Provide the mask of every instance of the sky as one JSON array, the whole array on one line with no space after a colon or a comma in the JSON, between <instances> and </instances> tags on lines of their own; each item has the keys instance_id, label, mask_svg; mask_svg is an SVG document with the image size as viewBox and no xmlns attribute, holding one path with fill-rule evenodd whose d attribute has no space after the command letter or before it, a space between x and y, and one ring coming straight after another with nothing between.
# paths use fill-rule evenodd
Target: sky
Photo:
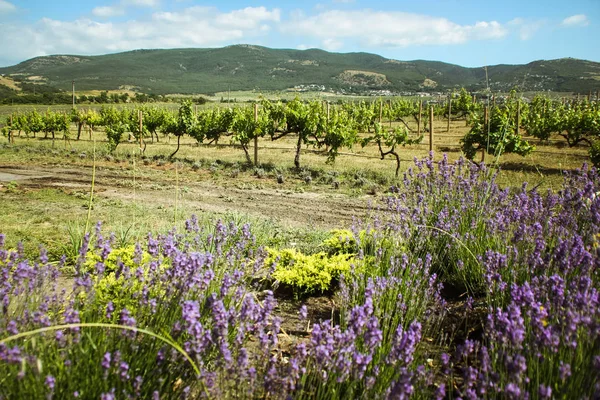
<instances>
[{"instance_id":1,"label":"sky","mask_svg":"<svg viewBox=\"0 0 600 400\"><path fill-rule=\"evenodd\" d=\"M337 52L368 52L399 60L435 60L471 67L500 64L522 64L536 60L569 57L600 61L600 0L410 0L367 1L363 0L321 0L296 2L281 0L207 2L192 0L0 0L0 66L13 65L33 57L53 54L96 55L139 49L221 47L234 44L252 44L270 47L299 49L316 48Z\"/></svg>"}]
</instances>

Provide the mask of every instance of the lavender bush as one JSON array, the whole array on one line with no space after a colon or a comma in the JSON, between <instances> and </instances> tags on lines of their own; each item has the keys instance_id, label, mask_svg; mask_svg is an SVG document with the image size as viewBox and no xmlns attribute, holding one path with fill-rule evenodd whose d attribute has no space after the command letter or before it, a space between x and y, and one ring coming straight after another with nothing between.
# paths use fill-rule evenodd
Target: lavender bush
<instances>
[{"instance_id":1,"label":"lavender bush","mask_svg":"<svg viewBox=\"0 0 600 400\"><path fill-rule=\"evenodd\" d=\"M256 244L248 226L218 223L211 229L201 229L193 217L182 234L172 231L163 236L148 236L147 244L134 246L132 256L114 257L113 239L104 237L98 225L93 246L86 237L77 264L73 287L61 289L61 265L49 263L43 251L37 261L26 260L20 248L15 251L4 249L4 237L0 238L0 268L4 277L0 292L3 303L0 324L0 398L49 398L81 397L86 398L263 398L363 397L368 398L403 398L414 392L416 385L427 385L427 372L418 363L417 351L422 333L422 324L418 320L426 308L423 301L403 303L403 315L391 314L380 307L384 296L397 300L399 278L386 282L370 280L360 298L355 290L345 297L343 321L339 324L331 320L318 322L290 348L282 345L281 319L276 312L277 303L272 294L254 291L252 278L263 266L266 252ZM410 279L435 294L434 280L418 281L425 267L421 264ZM114 326L90 327L95 322ZM12 338L28 331L34 332L16 339ZM412 296L416 296L418 288L411 288ZM361 286L349 280L353 288ZM397 269L408 270L407 264Z\"/></svg>"},{"instance_id":2,"label":"lavender bush","mask_svg":"<svg viewBox=\"0 0 600 400\"><path fill-rule=\"evenodd\" d=\"M380 214L380 229L401 238L410 253L419 256L432 255L432 269L439 274L445 283L476 296L488 294L489 285L501 278L505 284L521 283L540 275L550 275L560 268L559 262L551 256L556 248L562 248L564 258L571 257L570 243L576 235L584 246L590 246L600 227L600 199L594 193L600 189L600 179L597 170L585 168L565 175L565 180L560 192L542 194L524 184L520 190L501 189L495 182L495 175L483 165L468 163L462 159L450 164L445 156L436 164L431 155L423 160L415 160L415 169L411 169L405 174L402 185L392 188L394 194L385 199L385 211ZM506 257L504 268L486 268L491 264L487 259L490 251Z\"/></svg>"},{"instance_id":3,"label":"lavender bush","mask_svg":"<svg viewBox=\"0 0 600 400\"><path fill-rule=\"evenodd\" d=\"M386 211L379 215L381 231L401 238L413 254L432 254L432 270L440 274L444 282L483 298L489 309L481 341L466 340L456 351L453 360L445 355L439 360L447 381L444 387L456 387L456 397L475 398L597 398L600 394L599 376L600 348L600 310L598 296L598 267L600 263L597 240L600 229L600 202L597 195L600 184L598 170L586 168L566 174L562 188L557 192L540 193L524 184L519 191L501 190L494 182L494 176L482 165L468 164L461 160L451 164L445 157L435 165L432 156L415 162L416 169L408 171L403 182L386 201Z\"/></svg>"},{"instance_id":4,"label":"lavender bush","mask_svg":"<svg viewBox=\"0 0 600 400\"><path fill-rule=\"evenodd\" d=\"M288 333L274 293L256 285L274 267L265 262L268 255L247 225L220 222L203 226L192 216L182 233L174 230L164 235L149 234L146 242L123 248L115 246L114 236L104 237L99 225L92 240L87 235L75 266L76 276L65 278L62 264L50 262L42 249L38 260L27 260L21 248L7 249L0 234L0 399L19 398L274 398L375 399L434 398L600 398L600 308L598 284L600 225L599 175L595 169L583 169L566 174L563 187L557 192L541 193L524 185L518 190L500 189L485 166L459 161L450 164L445 157L435 164L432 156L418 161L371 219L358 223L331 242L330 253L351 255L352 265L340 278L332 300L337 305L330 320L307 321L307 307L298 310L305 329ZM483 316L478 337L451 337L447 311L465 290L470 296L463 309L477 321L475 303ZM456 291L442 291L444 284Z\"/></svg>"}]
</instances>

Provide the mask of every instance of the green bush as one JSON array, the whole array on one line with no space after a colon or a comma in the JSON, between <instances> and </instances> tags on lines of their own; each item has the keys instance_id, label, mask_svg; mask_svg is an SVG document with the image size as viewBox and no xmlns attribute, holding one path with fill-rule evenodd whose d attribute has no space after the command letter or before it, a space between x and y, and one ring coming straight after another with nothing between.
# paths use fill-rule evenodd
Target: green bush
<instances>
[{"instance_id":1,"label":"green bush","mask_svg":"<svg viewBox=\"0 0 600 400\"><path fill-rule=\"evenodd\" d=\"M134 261L135 253L135 248L134 244L129 246L116 248L111 250L106 259L103 263L105 272L107 273L118 271L120 262L125 267L132 269L139 265ZM94 272L96 264L103 261L101 255L91 251L87 255L84 263L83 264L83 269L87 272ZM143 251L142 255L140 265L146 264L150 261L151 257L149 253Z\"/></svg>"},{"instance_id":2,"label":"green bush","mask_svg":"<svg viewBox=\"0 0 600 400\"><path fill-rule=\"evenodd\" d=\"M329 255L324 252L308 255L303 254L294 249L284 249L280 250L268 249L268 256L266 260L266 265L271 265L275 264L275 268L272 274L273 279L282 284L290 286L293 289L305 294L329 291L338 280L341 274L350 272L356 260L352 254L345 254Z\"/></svg>"},{"instance_id":3,"label":"green bush","mask_svg":"<svg viewBox=\"0 0 600 400\"><path fill-rule=\"evenodd\" d=\"M142 252L140 260L135 261L135 245L112 249L103 263L104 271L96 271L96 264L102 261L101 255L92 251L88 252L86 259L82 266L82 270L91 274L93 282L93 289L90 293L93 298L86 299L89 293L81 292L78 300L91 302L93 312L105 316L108 305L112 302L113 314L106 322L118 323L118 317L121 311L126 308L132 312L139 307L140 295L144 288L148 275L148 267L152 258L148 252ZM160 293L151 293L156 297ZM164 264L159 267L164 269Z\"/></svg>"},{"instance_id":4,"label":"green bush","mask_svg":"<svg viewBox=\"0 0 600 400\"><path fill-rule=\"evenodd\" d=\"M326 247L329 254L353 254L357 253L358 249L357 243L355 239L352 231L347 229L336 229L331 231L331 235L328 239L324 240L323 245Z\"/></svg>"}]
</instances>

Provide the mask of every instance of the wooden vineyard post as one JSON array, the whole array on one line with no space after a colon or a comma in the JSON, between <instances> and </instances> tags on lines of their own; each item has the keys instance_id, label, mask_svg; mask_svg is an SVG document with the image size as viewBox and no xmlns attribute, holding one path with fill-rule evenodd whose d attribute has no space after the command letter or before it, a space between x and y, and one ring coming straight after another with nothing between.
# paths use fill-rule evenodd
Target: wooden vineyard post
<instances>
[{"instance_id":1,"label":"wooden vineyard post","mask_svg":"<svg viewBox=\"0 0 600 400\"><path fill-rule=\"evenodd\" d=\"M67 131L64 133L63 134L63 138L65 146L65 149L67 149L67 142L70 146L71 143L70 142L69 136L70 137L69 127L67 127ZM67 118L66 113L67 112L62 112L63 115L65 119Z\"/></svg>"},{"instance_id":2,"label":"wooden vineyard post","mask_svg":"<svg viewBox=\"0 0 600 400\"><path fill-rule=\"evenodd\" d=\"M254 138L254 162L255 166L258 166L258 138L256 135ZM258 120L258 105L256 102L254 105L254 121L257 122Z\"/></svg>"},{"instance_id":3,"label":"wooden vineyard post","mask_svg":"<svg viewBox=\"0 0 600 400\"><path fill-rule=\"evenodd\" d=\"M13 125L13 116L11 113L10 118L10 122L8 134L8 139L9 143L13 143L14 145L14 135L12 131Z\"/></svg>"},{"instance_id":4,"label":"wooden vineyard post","mask_svg":"<svg viewBox=\"0 0 600 400\"><path fill-rule=\"evenodd\" d=\"M484 109L484 127L486 135L486 137L489 133L489 106L486 105ZM481 162L485 162L485 156L486 148L482 146L482 155Z\"/></svg>"},{"instance_id":5,"label":"wooden vineyard post","mask_svg":"<svg viewBox=\"0 0 600 400\"><path fill-rule=\"evenodd\" d=\"M447 128L447 132L451 131L450 130L451 115L452 107L452 99L451 95L449 95L448 102L448 115Z\"/></svg>"},{"instance_id":6,"label":"wooden vineyard post","mask_svg":"<svg viewBox=\"0 0 600 400\"><path fill-rule=\"evenodd\" d=\"M330 104L328 100L326 103L326 113L327 123L329 123L330 115ZM329 146L327 143L325 148L326 152L329 152Z\"/></svg>"},{"instance_id":7,"label":"wooden vineyard post","mask_svg":"<svg viewBox=\"0 0 600 400\"><path fill-rule=\"evenodd\" d=\"M434 109L433 105L430 105L429 116L429 151L432 152L433 150L433 146L434 128L433 124L434 116Z\"/></svg>"},{"instance_id":8,"label":"wooden vineyard post","mask_svg":"<svg viewBox=\"0 0 600 400\"><path fill-rule=\"evenodd\" d=\"M496 98L494 94L492 94L492 106L495 107L496 103Z\"/></svg>"},{"instance_id":9,"label":"wooden vineyard post","mask_svg":"<svg viewBox=\"0 0 600 400\"><path fill-rule=\"evenodd\" d=\"M489 122L489 106L485 106L484 111L484 122L485 128L488 128Z\"/></svg>"},{"instance_id":10,"label":"wooden vineyard post","mask_svg":"<svg viewBox=\"0 0 600 400\"><path fill-rule=\"evenodd\" d=\"M590 102L592 98L592 91L590 90L587 97L587 101Z\"/></svg>"},{"instance_id":11,"label":"wooden vineyard post","mask_svg":"<svg viewBox=\"0 0 600 400\"><path fill-rule=\"evenodd\" d=\"M389 116L389 123L390 129L392 126L392 101L390 98L388 101L389 111L390 109Z\"/></svg>"},{"instance_id":12,"label":"wooden vineyard post","mask_svg":"<svg viewBox=\"0 0 600 400\"><path fill-rule=\"evenodd\" d=\"M423 104L421 99L419 102L419 110L417 124L417 133L420 137L421 133L421 124L422 112L422 108Z\"/></svg>"},{"instance_id":13,"label":"wooden vineyard post","mask_svg":"<svg viewBox=\"0 0 600 400\"><path fill-rule=\"evenodd\" d=\"M143 152L143 111L141 110L139 110L139 129L140 141L140 152L144 153Z\"/></svg>"},{"instance_id":14,"label":"wooden vineyard post","mask_svg":"<svg viewBox=\"0 0 600 400\"><path fill-rule=\"evenodd\" d=\"M383 100L380 101L379 114L379 121L380 125L382 124L383 108Z\"/></svg>"},{"instance_id":15,"label":"wooden vineyard post","mask_svg":"<svg viewBox=\"0 0 600 400\"><path fill-rule=\"evenodd\" d=\"M519 134L520 128L520 121L521 105L519 100L517 103L516 123L516 133Z\"/></svg>"}]
</instances>

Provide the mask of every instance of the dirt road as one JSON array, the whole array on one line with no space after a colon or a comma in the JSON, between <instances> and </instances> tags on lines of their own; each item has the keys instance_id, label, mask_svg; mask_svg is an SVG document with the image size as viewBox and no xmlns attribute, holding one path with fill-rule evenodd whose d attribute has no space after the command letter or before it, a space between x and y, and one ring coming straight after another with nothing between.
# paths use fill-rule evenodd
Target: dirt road
<instances>
[{"instance_id":1,"label":"dirt road","mask_svg":"<svg viewBox=\"0 0 600 400\"><path fill-rule=\"evenodd\" d=\"M284 186L263 185L260 179L246 176L238 178L222 179L217 183L206 174L184 169L176 175L173 170L155 169L148 167L143 167L134 175L129 169L117 166L96 167L95 192L99 198L118 199L122 201L143 203L144 205L171 206L175 204L176 193L179 193L178 204L194 212L203 211L218 213L235 212L245 213L253 216L269 218L291 226L302 227L311 226L323 228L346 227L352 223L353 217L362 217L368 213L370 203L377 198L372 196L352 197L330 190L312 191L309 185L300 191L290 185ZM26 189L59 188L68 191L79 191L83 193L89 193L92 177L92 168L87 166L73 166L63 167L48 165L28 165L27 166L9 165L0 166L0 183L5 185L9 182L17 182L20 187Z\"/></svg>"}]
</instances>

